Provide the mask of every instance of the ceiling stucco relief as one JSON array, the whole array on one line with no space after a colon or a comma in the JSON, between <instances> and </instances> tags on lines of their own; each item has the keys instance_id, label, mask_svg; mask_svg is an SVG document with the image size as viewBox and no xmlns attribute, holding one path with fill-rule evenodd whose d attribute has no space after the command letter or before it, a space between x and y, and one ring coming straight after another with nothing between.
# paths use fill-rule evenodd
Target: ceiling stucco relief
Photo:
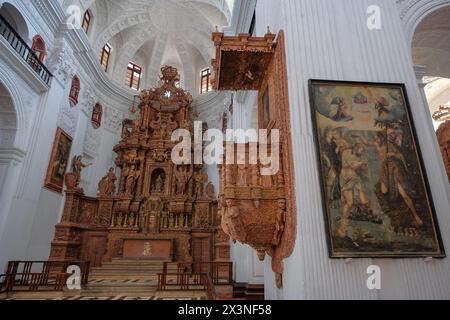
<instances>
[{"instance_id":1,"label":"ceiling stucco relief","mask_svg":"<svg viewBox=\"0 0 450 320\"><path fill-rule=\"evenodd\" d=\"M94 35L89 35L94 52L99 52L107 42L113 46L113 54L111 60L111 70L108 74L115 82L123 85L128 62L133 61L143 66L144 72L142 84L149 88L156 84L158 71L162 64L174 64L178 69L181 75L182 84L195 95L196 74L201 68L208 67L214 51L210 36L217 26L222 27L230 25L231 13L230 7L234 1L230 0L104 0L75 0L63 2L65 7L75 4L82 7L83 11L88 9L92 11Z\"/></svg>"}]
</instances>

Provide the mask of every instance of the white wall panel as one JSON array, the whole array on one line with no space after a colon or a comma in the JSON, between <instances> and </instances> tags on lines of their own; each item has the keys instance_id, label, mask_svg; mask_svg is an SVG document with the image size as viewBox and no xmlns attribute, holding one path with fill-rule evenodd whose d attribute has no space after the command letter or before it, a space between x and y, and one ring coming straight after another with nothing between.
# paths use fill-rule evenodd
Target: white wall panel
<instances>
[{"instance_id":1,"label":"white wall panel","mask_svg":"<svg viewBox=\"0 0 450 320\"><path fill-rule=\"evenodd\" d=\"M293 148L295 168L298 215L298 233L295 251L285 264L284 286L282 290L275 289L270 267L270 261L266 261L266 293L268 299L351 299L450 298L450 259L432 261L427 263L422 259L389 260L385 259L360 259L346 263L342 260L330 260L328 255L315 148L313 140L308 88L308 80L312 78L338 80L405 83L410 100L419 139L427 169L445 247L450 250L450 226L448 185L441 161L428 109L423 100L415 77L410 50L410 45L407 41L396 2L389 0L282 0L278 1L260 0L257 5L257 25L258 35L263 35L269 24L273 33L284 28L286 37L292 133L295 141ZM366 288L367 267L373 263L382 267L382 291L371 291ZM371 31L366 27L367 9L371 5L378 5L381 9L382 29Z\"/></svg>"}]
</instances>

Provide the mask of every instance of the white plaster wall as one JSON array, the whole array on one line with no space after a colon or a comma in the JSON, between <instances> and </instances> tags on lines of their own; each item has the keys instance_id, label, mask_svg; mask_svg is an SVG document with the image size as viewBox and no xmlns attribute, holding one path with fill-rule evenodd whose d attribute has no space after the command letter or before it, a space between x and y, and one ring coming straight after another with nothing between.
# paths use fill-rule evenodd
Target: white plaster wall
<instances>
[{"instance_id":1,"label":"white plaster wall","mask_svg":"<svg viewBox=\"0 0 450 320\"><path fill-rule=\"evenodd\" d=\"M239 243L234 243L236 244L232 244L231 252L233 264L234 281L238 283L253 284L264 284L264 265L259 259L256 253L256 251L247 245L243 245Z\"/></svg>"},{"instance_id":2,"label":"white plaster wall","mask_svg":"<svg viewBox=\"0 0 450 320\"><path fill-rule=\"evenodd\" d=\"M72 157L77 154L84 154L87 144L90 143L89 150L94 150L94 173L84 181L88 194L95 195L98 182L113 162L112 148L117 139L121 121L126 116L129 96L123 91L112 89L110 81L100 82L102 74L97 73L100 67L90 69L90 62L86 64L74 60L72 49L66 40L58 39L57 45L53 46L54 37L61 36L58 29L50 29L47 24L53 20L44 20L31 4L25 7L23 1L13 1L28 22L31 37L36 33L42 34L47 42L50 56L55 55L49 64L54 76L48 88L44 84L39 82L35 74L7 45L0 46L0 81L10 91L17 116L17 132L15 144L10 150L0 150L0 172L1 184L5 186L0 199L0 274L4 271L7 261L16 260L48 260L50 245L54 235L54 227L60 220L64 203L64 196L45 189L44 184L57 126L61 127L73 137ZM98 100L104 105L103 125L98 131L100 139L96 141L85 141L86 129L90 123L90 116L93 106ZM71 77L76 71L81 79L81 91L78 105L71 108L68 101ZM61 17L50 9L52 3L46 2L45 14L53 15L56 20ZM81 55L88 59L90 52L82 51L77 57L81 59ZM71 37L71 45L74 41L85 40ZM107 90L114 92L108 95ZM95 63L99 64L96 56Z\"/></svg>"},{"instance_id":3,"label":"white plaster wall","mask_svg":"<svg viewBox=\"0 0 450 320\"><path fill-rule=\"evenodd\" d=\"M265 272L266 298L271 299L407 299L450 298L450 259L427 261L420 259L391 260L387 259L362 259L346 264L343 260L329 260L322 208L308 93L308 78L363 81L406 83L419 139L431 186L440 227L445 247L450 250L450 227L448 182L445 175L430 116L418 86L412 63L410 44L406 39L395 0L282 0L278 1L260 0L257 5L257 35L263 35L269 24L273 33L283 28L286 34L291 120L296 181L298 228L295 252L285 263L284 286L282 290L276 290L269 257L266 261ZM382 268L382 291L369 291L366 286L367 267L374 264ZM381 7L382 30L370 31L366 24L366 9L373 4Z\"/></svg>"},{"instance_id":4,"label":"white plaster wall","mask_svg":"<svg viewBox=\"0 0 450 320\"><path fill-rule=\"evenodd\" d=\"M13 198L11 208L7 214L5 226L1 234L1 265L2 269L7 260L22 259L28 256L27 248L29 247L43 258L45 254L32 246L39 246L39 241L31 235L42 234L49 236L54 232L54 225L48 225L37 231L33 229L36 220L45 221L49 214L57 214L61 199L43 197L40 202L42 190L56 129L56 119L58 112L57 104L48 102L60 101L63 91L59 85L53 85L51 90L41 96L38 104L33 106L36 110L35 117L30 120L33 125L31 131L31 139L28 140L27 151L23 168L20 173L16 172L19 178L18 187ZM47 244L47 258L49 249Z\"/></svg>"},{"instance_id":5,"label":"white plaster wall","mask_svg":"<svg viewBox=\"0 0 450 320\"><path fill-rule=\"evenodd\" d=\"M231 253L234 270L234 280L239 283L258 284L264 284L264 265L258 258L254 249L247 245L243 245L239 242L231 244ZM254 111L257 110L257 103L258 91L242 92L244 91L234 93L232 123L232 128L236 130L240 129L246 131L250 129L258 129L257 113L256 115L256 120Z\"/></svg>"}]
</instances>

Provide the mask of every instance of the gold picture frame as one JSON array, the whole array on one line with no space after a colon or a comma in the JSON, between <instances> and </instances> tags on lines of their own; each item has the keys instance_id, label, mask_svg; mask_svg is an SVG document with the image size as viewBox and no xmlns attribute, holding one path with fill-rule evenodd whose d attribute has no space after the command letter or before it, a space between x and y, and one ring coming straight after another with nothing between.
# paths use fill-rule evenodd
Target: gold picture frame
<instances>
[{"instance_id":1,"label":"gold picture frame","mask_svg":"<svg viewBox=\"0 0 450 320\"><path fill-rule=\"evenodd\" d=\"M45 187L49 189L58 193L62 193L64 185L64 180L67 169L70 162L70 156L72 144L72 138L60 128L57 128L54 142L45 181Z\"/></svg>"}]
</instances>

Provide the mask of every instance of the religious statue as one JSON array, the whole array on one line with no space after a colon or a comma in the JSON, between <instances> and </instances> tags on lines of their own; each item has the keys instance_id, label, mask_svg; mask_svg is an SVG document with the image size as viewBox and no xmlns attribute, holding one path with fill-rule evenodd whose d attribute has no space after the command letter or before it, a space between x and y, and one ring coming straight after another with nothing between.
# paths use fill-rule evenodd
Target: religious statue
<instances>
[{"instance_id":1,"label":"religious statue","mask_svg":"<svg viewBox=\"0 0 450 320\"><path fill-rule=\"evenodd\" d=\"M193 173L193 166L188 172L188 169L183 166L178 166L178 167L174 174L176 183L175 184L175 195L180 196L180 195L184 195L186 192L186 186L192 177Z\"/></svg>"},{"instance_id":2,"label":"religious statue","mask_svg":"<svg viewBox=\"0 0 450 320\"><path fill-rule=\"evenodd\" d=\"M149 229L149 214L147 211L147 204L148 200L144 200L140 208L140 215L142 220L141 224L142 222L141 228L142 226L142 232L144 233L148 233Z\"/></svg>"},{"instance_id":3,"label":"religious statue","mask_svg":"<svg viewBox=\"0 0 450 320\"><path fill-rule=\"evenodd\" d=\"M286 199L282 199L278 201L278 210L276 220L276 228L275 233L273 239L273 245L278 245L280 244L285 227L286 219Z\"/></svg>"},{"instance_id":4,"label":"religious statue","mask_svg":"<svg viewBox=\"0 0 450 320\"><path fill-rule=\"evenodd\" d=\"M128 172L126 176L126 181L125 192L127 195L131 195L134 193L135 189L136 180L140 177L140 172L136 170L136 166L134 165L132 165Z\"/></svg>"},{"instance_id":5,"label":"religious statue","mask_svg":"<svg viewBox=\"0 0 450 320\"><path fill-rule=\"evenodd\" d=\"M132 128L133 128L133 121L129 119L125 119L122 123L122 132L121 137L122 139L126 139L130 137Z\"/></svg>"},{"instance_id":6,"label":"religious statue","mask_svg":"<svg viewBox=\"0 0 450 320\"><path fill-rule=\"evenodd\" d=\"M246 187L247 185L247 168L245 164L240 164L236 167L238 168L237 181L237 186L242 187Z\"/></svg>"},{"instance_id":7,"label":"religious statue","mask_svg":"<svg viewBox=\"0 0 450 320\"><path fill-rule=\"evenodd\" d=\"M204 183L208 181L208 177L207 174L206 174L201 171L199 172L197 172L194 176L194 197L198 199L203 197L204 193L203 191Z\"/></svg>"},{"instance_id":8,"label":"religious statue","mask_svg":"<svg viewBox=\"0 0 450 320\"><path fill-rule=\"evenodd\" d=\"M241 243L245 243L247 237L246 232L243 226L240 222L240 213L239 209L235 200L230 199L226 199L226 207L224 211L224 216L223 214L222 219L224 226L224 230L229 234L232 239L236 241L240 241Z\"/></svg>"},{"instance_id":9,"label":"religious statue","mask_svg":"<svg viewBox=\"0 0 450 320\"><path fill-rule=\"evenodd\" d=\"M150 127L152 130L154 135L156 135L162 128L162 123L161 125L162 119L162 114L160 113L158 113L156 119L151 121L150 126Z\"/></svg>"},{"instance_id":10,"label":"religious statue","mask_svg":"<svg viewBox=\"0 0 450 320\"><path fill-rule=\"evenodd\" d=\"M206 197L210 200L214 199L215 195L215 191L214 186L211 182L209 182L206 187L205 192Z\"/></svg>"},{"instance_id":11,"label":"religious statue","mask_svg":"<svg viewBox=\"0 0 450 320\"><path fill-rule=\"evenodd\" d=\"M79 186L81 178L81 173L83 169L88 167L92 165L93 164L85 164L82 162L83 156L79 155L77 156L75 156L72 162L72 172L74 176L75 180L75 186L76 188Z\"/></svg>"},{"instance_id":12,"label":"religious statue","mask_svg":"<svg viewBox=\"0 0 450 320\"><path fill-rule=\"evenodd\" d=\"M109 197L114 195L116 191L116 188L115 183L117 179L115 175L115 171L114 168L110 168L109 171L105 177L103 177L98 186L99 188L98 195L101 196L107 196Z\"/></svg>"},{"instance_id":13,"label":"religious statue","mask_svg":"<svg viewBox=\"0 0 450 320\"><path fill-rule=\"evenodd\" d=\"M156 193L163 193L164 189L164 181L161 175L158 175L155 182L154 187L152 191Z\"/></svg>"},{"instance_id":14,"label":"religious statue","mask_svg":"<svg viewBox=\"0 0 450 320\"><path fill-rule=\"evenodd\" d=\"M163 139L167 139L170 140L172 136L174 129L175 131L178 127L178 123L174 118L173 114L171 114L170 117L167 127L165 130Z\"/></svg>"}]
</instances>

